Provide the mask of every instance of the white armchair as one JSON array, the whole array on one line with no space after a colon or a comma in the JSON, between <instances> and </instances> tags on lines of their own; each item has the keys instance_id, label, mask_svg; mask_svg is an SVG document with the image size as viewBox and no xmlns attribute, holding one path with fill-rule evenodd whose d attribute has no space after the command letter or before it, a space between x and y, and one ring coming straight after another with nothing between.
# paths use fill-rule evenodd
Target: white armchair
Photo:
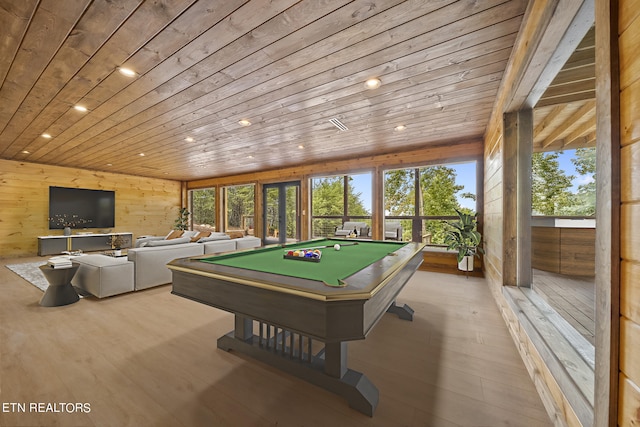
<instances>
[{"instance_id":1,"label":"white armchair","mask_svg":"<svg viewBox=\"0 0 640 427\"><path fill-rule=\"evenodd\" d=\"M346 237L355 232L356 236L359 237L362 233L363 237L368 235L368 225L364 222L352 222L348 221L344 223L343 222L342 226L337 227L334 234L339 237Z\"/></svg>"},{"instance_id":2,"label":"white armchair","mask_svg":"<svg viewBox=\"0 0 640 427\"><path fill-rule=\"evenodd\" d=\"M384 232L385 240L395 240L399 241L402 240L402 236L403 230L400 222L385 222L385 230Z\"/></svg>"}]
</instances>

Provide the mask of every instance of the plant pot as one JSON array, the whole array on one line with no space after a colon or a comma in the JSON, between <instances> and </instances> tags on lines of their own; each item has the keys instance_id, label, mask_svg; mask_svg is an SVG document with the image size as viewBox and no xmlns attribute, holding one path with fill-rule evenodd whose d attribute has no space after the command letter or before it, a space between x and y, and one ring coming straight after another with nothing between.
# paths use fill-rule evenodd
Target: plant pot
<instances>
[{"instance_id":1,"label":"plant pot","mask_svg":"<svg viewBox=\"0 0 640 427\"><path fill-rule=\"evenodd\" d=\"M69 236L73 233L71 233L71 228L69 227L65 227L64 230L64 236Z\"/></svg>"},{"instance_id":2,"label":"plant pot","mask_svg":"<svg viewBox=\"0 0 640 427\"><path fill-rule=\"evenodd\" d=\"M474 270L474 256L472 255L467 255L469 256L464 256L464 257L458 264L458 269L462 271L466 271L469 272Z\"/></svg>"}]
</instances>

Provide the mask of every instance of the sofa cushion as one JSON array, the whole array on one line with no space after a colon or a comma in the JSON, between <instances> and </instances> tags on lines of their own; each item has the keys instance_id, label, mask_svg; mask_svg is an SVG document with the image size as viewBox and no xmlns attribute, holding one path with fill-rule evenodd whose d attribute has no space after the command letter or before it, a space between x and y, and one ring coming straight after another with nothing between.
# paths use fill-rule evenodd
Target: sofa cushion
<instances>
[{"instance_id":1,"label":"sofa cushion","mask_svg":"<svg viewBox=\"0 0 640 427\"><path fill-rule=\"evenodd\" d=\"M198 240L198 243L203 243L211 241L222 240L228 240L231 238L226 233L218 232L214 232L209 234L211 235L207 237L204 237Z\"/></svg>"},{"instance_id":2,"label":"sofa cushion","mask_svg":"<svg viewBox=\"0 0 640 427\"><path fill-rule=\"evenodd\" d=\"M172 271L165 265L173 259L203 255L204 251L203 245L191 243L184 243L182 244L165 246L161 247L147 247L131 249L128 250L128 260L134 262L135 268L135 291L172 282Z\"/></svg>"},{"instance_id":3,"label":"sofa cushion","mask_svg":"<svg viewBox=\"0 0 640 427\"><path fill-rule=\"evenodd\" d=\"M190 242L190 237L181 237L179 238L175 238L168 240L153 240L146 243L145 247L152 247L165 246L181 244Z\"/></svg>"}]
</instances>

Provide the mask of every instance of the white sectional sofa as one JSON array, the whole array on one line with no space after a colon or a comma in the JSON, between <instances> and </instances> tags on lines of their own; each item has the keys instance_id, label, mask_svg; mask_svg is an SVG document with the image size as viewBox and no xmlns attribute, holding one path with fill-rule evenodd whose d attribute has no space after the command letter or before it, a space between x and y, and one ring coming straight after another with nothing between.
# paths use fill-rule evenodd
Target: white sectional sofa
<instances>
[{"instance_id":1,"label":"white sectional sofa","mask_svg":"<svg viewBox=\"0 0 640 427\"><path fill-rule=\"evenodd\" d=\"M73 259L81 265L72 284L100 298L136 290L140 290L169 283L172 281L171 271L165 265L173 259L209 254L213 254L247 249L261 246L261 239L251 236L246 236L241 238L204 241L200 243L194 242L186 242L176 239L168 244L161 244L132 248L128 250L127 259L121 258L112 258L105 255L86 255Z\"/></svg>"}]
</instances>

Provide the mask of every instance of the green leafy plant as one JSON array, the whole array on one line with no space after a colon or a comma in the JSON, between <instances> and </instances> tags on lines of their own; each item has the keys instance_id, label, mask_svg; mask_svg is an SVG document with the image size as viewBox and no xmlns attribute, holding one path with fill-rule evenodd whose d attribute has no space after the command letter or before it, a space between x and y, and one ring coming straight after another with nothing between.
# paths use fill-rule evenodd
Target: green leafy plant
<instances>
[{"instance_id":1,"label":"green leafy plant","mask_svg":"<svg viewBox=\"0 0 640 427\"><path fill-rule=\"evenodd\" d=\"M188 229L189 225L189 217L190 213L187 208L180 208L178 217L175 221L174 225L174 229L183 231Z\"/></svg>"},{"instance_id":2,"label":"green leafy plant","mask_svg":"<svg viewBox=\"0 0 640 427\"><path fill-rule=\"evenodd\" d=\"M126 242L123 236L119 235L110 235L107 242L110 246L111 245L112 249L119 250L124 246L125 246Z\"/></svg>"},{"instance_id":3,"label":"green leafy plant","mask_svg":"<svg viewBox=\"0 0 640 427\"><path fill-rule=\"evenodd\" d=\"M477 230L477 222L475 215L462 212L456 209L459 218L455 221L446 222L449 228L445 236L445 242L448 250L457 250L457 260L459 263L463 260L465 256L479 256L479 254L484 254L484 250L479 246L481 241L481 235Z\"/></svg>"}]
</instances>

